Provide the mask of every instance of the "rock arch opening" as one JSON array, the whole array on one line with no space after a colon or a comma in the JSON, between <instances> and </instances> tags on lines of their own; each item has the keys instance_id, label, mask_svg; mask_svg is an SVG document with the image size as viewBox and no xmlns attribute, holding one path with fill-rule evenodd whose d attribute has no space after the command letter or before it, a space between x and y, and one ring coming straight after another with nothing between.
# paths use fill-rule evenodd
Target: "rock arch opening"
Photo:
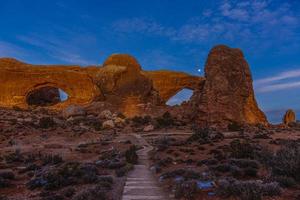
<instances>
[{"instance_id":1,"label":"rock arch opening","mask_svg":"<svg viewBox=\"0 0 300 200\"><path fill-rule=\"evenodd\" d=\"M68 95L65 91L60 88L55 87L51 86L44 86L30 91L26 97L26 101L29 106L52 106L65 101L68 99Z\"/></svg>"},{"instance_id":2,"label":"rock arch opening","mask_svg":"<svg viewBox=\"0 0 300 200\"><path fill-rule=\"evenodd\" d=\"M186 102L190 100L191 96L192 96L194 91L193 90L184 88L184 89L181 90L171 97L166 103L166 105L172 106L176 105L180 105L184 102Z\"/></svg>"}]
</instances>

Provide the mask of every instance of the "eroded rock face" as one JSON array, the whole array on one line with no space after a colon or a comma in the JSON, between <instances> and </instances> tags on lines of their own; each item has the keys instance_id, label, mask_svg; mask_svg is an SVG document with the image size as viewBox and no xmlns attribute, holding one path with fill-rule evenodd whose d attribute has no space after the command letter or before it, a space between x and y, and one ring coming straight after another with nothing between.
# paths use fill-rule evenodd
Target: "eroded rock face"
<instances>
[{"instance_id":1,"label":"eroded rock face","mask_svg":"<svg viewBox=\"0 0 300 200\"><path fill-rule=\"evenodd\" d=\"M54 105L53 108L61 109L71 104L84 105L93 102L96 97L103 100L103 97L98 87L94 83L92 79L85 71L85 69L75 66L51 65L53 66L39 65L30 65L13 59L3 58L0 61L0 107L12 107L17 106L21 108L27 108L29 105L27 101L28 96L34 91L46 87L51 87L60 88L68 94L68 99L65 101Z\"/></svg>"},{"instance_id":2,"label":"eroded rock face","mask_svg":"<svg viewBox=\"0 0 300 200\"><path fill-rule=\"evenodd\" d=\"M48 65L32 65L20 62L14 59L4 58L0 59L0 107L12 107L17 106L23 108L28 108L29 104L27 100L29 94L41 88L51 87L60 88L68 94L68 100L54 105L47 105L55 109L62 109L72 105L88 105L92 102L99 101L110 103L129 116L135 116L143 113L143 109L138 105L163 105L169 96L173 96L178 91L184 88L190 88L194 87L196 81L201 80L201 78L182 73L164 71L155 73L143 71L137 60L132 56L125 54L114 54L107 58L102 67L92 66L83 68L79 66ZM164 80L162 83L159 79Z\"/></svg>"},{"instance_id":3,"label":"eroded rock face","mask_svg":"<svg viewBox=\"0 0 300 200\"><path fill-rule=\"evenodd\" d=\"M192 76L186 73L180 72L175 72L163 70L160 70L156 71L147 71L142 73L153 81L153 87L158 91L159 91L160 96L164 102L167 102L171 97L175 95L180 91L185 88L186 89L196 90L197 89L199 84L204 81L203 77L196 76Z\"/></svg>"},{"instance_id":4,"label":"eroded rock face","mask_svg":"<svg viewBox=\"0 0 300 200\"><path fill-rule=\"evenodd\" d=\"M291 109L290 109L288 110L287 110L283 118L283 123L287 125L290 123L295 122L296 122L296 116L295 112Z\"/></svg>"},{"instance_id":5,"label":"eroded rock face","mask_svg":"<svg viewBox=\"0 0 300 200\"><path fill-rule=\"evenodd\" d=\"M201 87L196 94L192 97L196 112L196 120L201 126L211 125L215 125L226 128L229 124L235 122L243 124L243 123L250 124L267 124L267 120L263 112L259 109L255 99L252 83L252 78L248 64L243 55L242 51L238 49L234 49L221 45L215 47L210 51L205 67L205 83L198 85Z\"/></svg>"}]
</instances>

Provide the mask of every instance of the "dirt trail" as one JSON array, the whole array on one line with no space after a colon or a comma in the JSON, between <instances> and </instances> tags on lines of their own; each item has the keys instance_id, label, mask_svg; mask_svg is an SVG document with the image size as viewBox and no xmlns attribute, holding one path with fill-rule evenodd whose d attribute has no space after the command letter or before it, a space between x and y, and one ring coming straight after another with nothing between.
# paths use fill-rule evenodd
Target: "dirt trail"
<instances>
[{"instance_id":1,"label":"dirt trail","mask_svg":"<svg viewBox=\"0 0 300 200\"><path fill-rule=\"evenodd\" d=\"M139 157L139 164L135 165L133 170L128 174L123 193L122 200L169 200L170 198L164 192L155 179L153 175L149 169L149 163L148 152L154 148L148 144L145 139L144 139L139 135L134 135L138 141L138 145L144 148L136 152Z\"/></svg>"}]
</instances>

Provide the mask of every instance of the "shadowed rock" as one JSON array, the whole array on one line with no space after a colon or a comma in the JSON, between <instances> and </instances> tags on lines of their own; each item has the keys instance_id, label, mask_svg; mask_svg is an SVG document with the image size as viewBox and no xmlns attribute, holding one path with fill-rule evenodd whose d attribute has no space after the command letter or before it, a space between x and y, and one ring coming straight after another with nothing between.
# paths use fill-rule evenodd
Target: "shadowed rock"
<instances>
[{"instance_id":1,"label":"shadowed rock","mask_svg":"<svg viewBox=\"0 0 300 200\"><path fill-rule=\"evenodd\" d=\"M192 99L192 100L196 107L196 120L199 124L204 126L209 125L215 125L226 128L229 124L235 122L243 124L243 123L250 124L268 124L267 120L263 112L259 108L256 102L253 89L251 73L247 62L241 50L231 48L221 45L213 48L210 52L207 59L205 67L205 83L200 85L201 87Z\"/></svg>"},{"instance_id":2,"label":"shadowed rock","mask_svg":"<svg viewBox=\"0 0 300 200\"><path fill-rule=\"evenodd\" d=\"M290 123L295 122L296 122L296 116L295 112L291 109L290 109L288 110L287 110L283 118L283 123L287 125Z\"/></svg>"}]
</instances>

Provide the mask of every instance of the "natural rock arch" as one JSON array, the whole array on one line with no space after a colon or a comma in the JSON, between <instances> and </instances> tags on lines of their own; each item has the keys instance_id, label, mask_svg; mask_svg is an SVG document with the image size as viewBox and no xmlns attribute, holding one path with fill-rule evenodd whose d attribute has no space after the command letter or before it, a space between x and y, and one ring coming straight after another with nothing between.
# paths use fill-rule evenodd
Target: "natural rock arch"
<instances>
[{"instance_id":1,"label":"natural rock arch","mask_svg":"<svg viewBox=\"0 0 300 200\"><path fill-rule=\"evenodd\" d=\"M197 76L193 76L186 73L180 72L168 71L164 70L161 70L157 71L148 71L144 72L145 75L150 78L153 82L153 87L159 92L160 96L164 102L166 102L173 96L183 89L187 89L194 90L198 89L199 85L206 80L205 79L205 78Z\"/></svg>"},{"instance_id":2,"label":"natural rock arch","mask_svg":"<svg viewBox=\"0 0 300 200\"><path fill-rule=\"evenodd\" d=\"M91 77L79 67L73 66L34 66L23 63L13 59L0 59L0 78L1 82L0 93L0 106L5 107L10 107L17 106L21 108L28 108L26 98L31 91L41 87L51 86L52 87L60 88L68 94L69 99L61 103L50 107L57 109L65 107L71 104L83 105L91 102L96 98L103 97L101 92L97 86L94 83Z\"/></svg>"}]
</instances>

